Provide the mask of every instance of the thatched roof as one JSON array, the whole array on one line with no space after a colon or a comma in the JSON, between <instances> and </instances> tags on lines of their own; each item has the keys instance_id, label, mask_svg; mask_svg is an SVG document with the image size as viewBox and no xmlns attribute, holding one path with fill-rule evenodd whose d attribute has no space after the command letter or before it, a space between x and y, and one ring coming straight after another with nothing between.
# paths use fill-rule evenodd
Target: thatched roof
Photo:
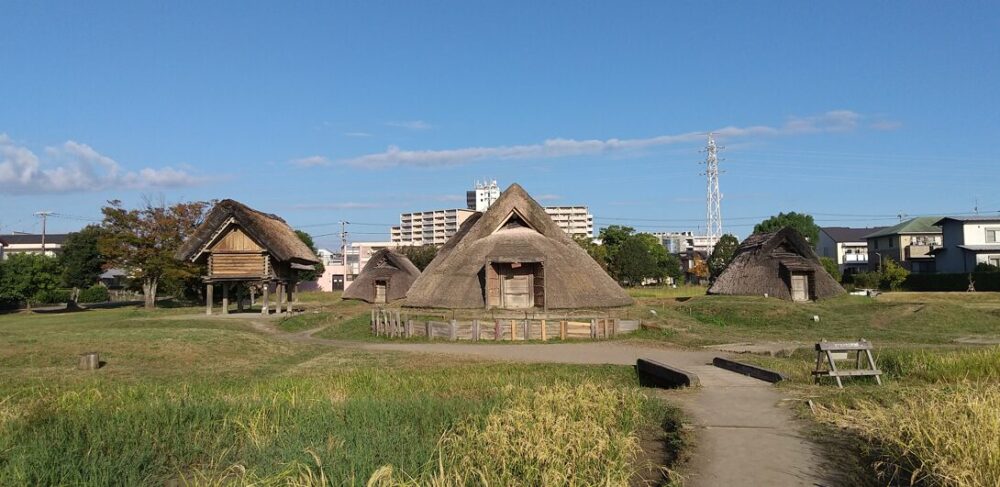
<instances>
[{"instance_id":1,"label":"thatched roof","mask_svg":"<svg viewBox=\"0 0 1000 487\"><path fill-rule=\"evenodd\" d=\"M209 212L205 220L177 252L174 257L180 260L199 261L206 258L205 249L215 241L231 223L235 223L251 238L268 251L271 257L278 262L288 262L309 265L321 262L307 245L306 246L284 220L275 215L260 212L234 200L226 199L217 203Z\"/></svg>"},{"instance_id":2,"label":"thatched roof","mask_svg":"<svg viewBox=\"0 0 1000 487\"><path fill-rule=\"evenodd\" d=\"M413 283L420 276L420 271L407 257L387 248L376 251L356 278L344 292L341 298L360 300L371 303L375 302L375 284L376 280L387 282L386 300L389 302L404 298Z\"/></svg>"},{"instance_id":3,"label":"thatched roof","mask_svg":"<svg viewBox=\"0 0 1000 487\"><path fill-rule=\"evenodd\" d=\"M799 233L789 226L779 231L771 233L754 234L744 240L736 252L731 262L708 290L708 294L761 296L765 294L791 301L790 272L805 272L813 275L810 284L813 297L821 299L845 293L844 289L826 272L812 248Z\"/></svg>"},{"instance_id":4,"label":"thatched roof","mask_svg":"<svg viewBox=\"0 0 1000 487\"><path fill-rule=\"evenodd\" d=\"M540 205L519 185L513 184L483 213L478 213L469 218L439 251L437 255L409 290L405 306L465 309L485 308L483 275L486 262L543 262L545 284L545 306L550 309L563 309L628 306L634 301L584 250L556 225Z\"/></svg>"}]
</instances>

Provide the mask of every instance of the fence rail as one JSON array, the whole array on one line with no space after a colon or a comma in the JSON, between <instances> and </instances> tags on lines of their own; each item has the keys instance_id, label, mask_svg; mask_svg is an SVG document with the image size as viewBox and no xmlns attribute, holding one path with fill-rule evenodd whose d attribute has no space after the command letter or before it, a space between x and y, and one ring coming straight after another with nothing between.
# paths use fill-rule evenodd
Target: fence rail
<instances>
[{"instance_id":1,"label":"fence rail","mask_svg":"<svg viewBox=\"0 0 1000 487\"><path fill-rule=\"evenodd\" d=\"M546 318L449 320L445 321L414 319L398 310L372 308L370 322L372 333L376 335L397 338L424 337L432 340L507 341L543 340L558 339L608 339L620 334L630 333L640 329L641 321L606 317L585 319L574 317L570 319Z\"/></svg>"}]
</instances>

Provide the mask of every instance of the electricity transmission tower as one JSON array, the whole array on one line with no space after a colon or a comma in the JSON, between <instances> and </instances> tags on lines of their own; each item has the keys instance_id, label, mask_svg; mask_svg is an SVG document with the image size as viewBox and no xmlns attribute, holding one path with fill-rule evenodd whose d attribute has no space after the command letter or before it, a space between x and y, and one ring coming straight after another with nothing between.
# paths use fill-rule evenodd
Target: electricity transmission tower
<instances>
[{"instance_id":1,"label":"electricity transmission tower","mask_svg":"<svg viewBox=\"0 0 1000 487\"><path fill-rule=\"evenodd\" d=\"M704 163L706 165L707 187L707 211L706 234L710 251L718 240L722 234L721 200L722 196L719 189L719 179L718 158L717 153L720 148L716 146L712 133L709 133L707 144L705 151L707 154Z\"/></svg>"}]
</instances>

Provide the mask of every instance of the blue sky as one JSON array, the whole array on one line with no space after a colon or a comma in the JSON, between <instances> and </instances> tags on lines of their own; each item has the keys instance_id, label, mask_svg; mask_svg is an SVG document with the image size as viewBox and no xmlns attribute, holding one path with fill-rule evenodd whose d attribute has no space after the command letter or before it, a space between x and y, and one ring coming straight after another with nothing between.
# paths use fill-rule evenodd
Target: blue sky
<instances>
[{"instance_id":1,"label":"blue sky","mask_svg":"<svg viewBox=\"0 0 1000 487\"><path fill-rule=\"evenodd\" d=\"M1000 4L927 2L493 2L7 2L0 10L0 232L40 230L34 211L50 210L66 216L50 219L50 231L77 230L110 198L137 205L146 194L173 201L232 197L319 235L336 232L339 219L371 224L354 226L355 239L382 240L400 212L462 206L465 191L479 177L520 183L544 204L589 204L600 226L623 222L644 230L698 230L704 227L705 186L701 165L704 132L717 130L722 151L724 229L744 237L759 218L781 211L811 211L823 225L872 225L892 223L896 214L950 213L1000 210ZM321 245L337 246L336 236L322 236Z\"/></svg>"}]
</instances>

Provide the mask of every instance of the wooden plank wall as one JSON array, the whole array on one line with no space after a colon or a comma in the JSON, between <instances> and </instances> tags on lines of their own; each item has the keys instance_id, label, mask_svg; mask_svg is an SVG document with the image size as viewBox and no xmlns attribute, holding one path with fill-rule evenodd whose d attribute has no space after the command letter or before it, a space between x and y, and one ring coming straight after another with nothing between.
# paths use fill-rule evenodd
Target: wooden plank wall
<instances>
[{"instance_id":1,"label":"wooden plank wall","mask_svg":"<svg viewBox=\"0 0 1000 487\"><path fill-rule=\"evenodd\" d=\"M211 264L210 275L215 276L263 276L265 273L265 256L260 253L213 253L210 260Z\"/></svg>"},{"instance_id":2,"label":"wooden plank wall","mask_svg":"<svg viewBox=\"0 0 1000 487\"><path fill-rule=\"evenodd\" d=\"M373 333L378 336L407 338L416 337L450 341L459 340L500 341L511 341L573 339L608 339L620 334L634 332L640 328L640 320L625 320L613 318L595 318L588 321L549 319L510 319L457 321L415 320L395 310L373 309L371 313L371 328Z\"/></svg>"}]
</instances>

